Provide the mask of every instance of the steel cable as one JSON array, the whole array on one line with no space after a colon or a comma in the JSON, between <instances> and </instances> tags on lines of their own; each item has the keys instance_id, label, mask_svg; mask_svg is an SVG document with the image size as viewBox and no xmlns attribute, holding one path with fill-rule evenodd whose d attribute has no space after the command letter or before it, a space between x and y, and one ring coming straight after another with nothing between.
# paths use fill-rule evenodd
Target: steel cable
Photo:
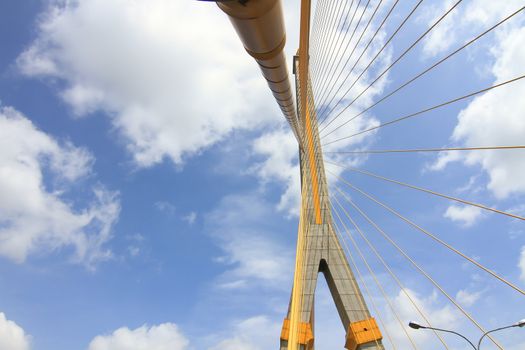
<instances>
[{"instance_id":1,"label":"steel cable","mask_svg":"<svg viewBox=\"0 0 525 350\"><path fill-rule=\"evenodd\" d=\"M396 184L423 192L454 201L464 204L479 208L485 210L493 212L513 218L525 221L525 217L503 211L477 203L444 194L431 190L399 181L391 179L372 173L368 171L356 168L351 167L347 167L337 163L329 161L324 162L341 167L346 170L362 174L388 182Z\"/></svg>"},{"instance_id":2,"label":"steel cable","mask_svg":"<svg viewBox=\"0 0 525 350\"><path fill-rule=\"evenodd\" d=\"M472 44L512 18L525 9L525 6L524 6L494 25L478 35L461 46L443 58L439 60L412 78L378 100L374 103L335 128L321 137L325 137L329 135L355 119L368 111L393 95L434 69ZM348 108L378 80L376 79L365 89L348 105L342 110L338 114L334 119L334 120L344 112ZM384 74L388 69L381 73Z\"/></svg>"},{"instance_id":3,"label":"steel cable","mask_svg":"<svg viewBox=\"0 0 525 350\"><path fill-rule=\"evenodd\" d=\"M368 69L379 56L386 48L387 46L399 32L409 19L415 12L424 0L419 0L409 13L398 26L392 35L386 41L368 64L366 70ZM350 71L339 87L334 96L334 98L343 86L352 73L355 68L360 61L366 51L371 44L373 39L367 44L367 45L361 54L358 59L354 64ZM333 110L341 101L344 97L344 94L329 112L325 114L326 108L330 105L332 101L329 102L324 110L320 111L320 118L322 118L319 124L322 125L326 121L327 117L331 114ZM398 1L396 1L392 7L387 17L391 14ZM379 30L385 22L386 18L376 32L373 38L378 34ZM364 70L361 75L364 74ZM352 86L356 84L354 83Z\"/></svg>"},{"instance_id":4,"label":"steel cable","mask_svg":"<svg viewBox=\"0 0 525 350\"><path fill-rule=\"evenodd\" d=\"M351 184L347 181L336 175L338 179L348 186L352 188L389 211L410 225L426 235L438 243L456 254L479 268L500 281L513 289L519 293L525 296L525 291L519 288L519 287L505 279L467 255L456 249L447 243L428 231L424 229L392 208L378 200L369 194ZM333 173L328 170L332 175Z\"/></svg>"},{"instance_id":5,"label":"steel cable","mask_svg":"<svg viewBox=\"0 0 525 350\"><path fill-rule=\"evenodd\" d=\"M319 103L318 105L322 106L331 95L330 94L341 76L343 72L362 40L375 16L380 8L384 0L380 0L374 10L362 32L352 50L348 56L345 63L339 72L335 81L333 79L337 70L341 63L349 47L357 27L355 28L353 33L347 44L343 53L339 58L339 60L336 65L334 73L330 78L327 85L325 90L319 93ZM396 5L398 0L394 5Z\"/></svg>"},{"instance_id":6,"label":"steel cable","mask_svg":"<svg viewBox=\"0 0 525 350\"><path fill-rule=\"evenodd\" d=\"M331 77L330 75L332 71L333 66L336 61L337 57L339 57L339 62L342 58L342 55L338 56L343 45L345 37L348 37L348 33L351 28L360 5L362 0L359 0L350 22L346 29L341 45L338 45L337 50L333 56L331 56L326 66L328 67L325 73L324 78L320 81L323 82L317 85L318 89L314 85L314 91L320 90L318 94L320 100L322 92L324 91L326 84ZM372 0L368 0L367 3L350 36L343 52L344 55L350 44L361 21L365 12L369 5Z\"/></svg>"},{"instance_id":7,"label":"steel cable","mask_svg":"<svg viewBox=\"0 0 525 350\"><path fill-rule=\"evenodd\" d=\"M394 149L372 150L350 151L326 151L323 153L330 154L379 154L402 153L413 153L436 152L466 151L489 150L506 150L525 149L525 145L517 145L513 146L496 146L474 147L460 147L438 148L430 148L408 149Z\"/></svg>"},{"instance_id":8,"label":"steel cable","mask_svg":"<svg viewBox=\"0 0 525 350\"><path fill-rule=\"evenodd\" d=\"M423 311L417 304L413 299L411 295L407 291L407 289L396 274L394 272L387 262L386 262L370 240L363 234L362 230L358 230L359 234L376 256L396 283L402 292L407 298L410 302L414 308L422 317L429 326L432 327L432 323ZM360 210L356 205L339 187L335 186L336 190L343 196L345 200L351 204L356 210ZM441 337L439 333L433 330L434 335L436 336L446 349L449 349L443 338ZM348 211L344 207L340 207L345 211L345 212L349 217Z\"/></svg>"},{"instance_id":9,"label":"steel cable","mask_svg":"<svg viewBox=\"0 0 525 350\"><path fill-rule=\"evenodd\" d=\"M382 123L374 127L366 129L354 134L331 141L323 144L324 146L366 133L370 132L377 129L400 122L404 120L418 116L428 112L460 101L480 94L515 82L525 78L525 74L521 76L517 77L480 90L467 94L425 109L397 118L388 122Z\"/></svg>"},{"instance_id":10,"label":"steel cable","mask_svg":"<svg viewBox=\"0 0 525 350\"><path fill-rule=\"evenodd\" d=\"M482 332L485 333L485 329L465 310L448 294L440 284L436 281L405 252L403 248L402 248L380 227L362 211L359 208L358 210L361 214L382 236L393 246L400 252L402 256L406 259L426 278L467 318ZM493 343L501 350L505 350L497 342L494 338L490 338Z\"/></svg>"}]
</instances>

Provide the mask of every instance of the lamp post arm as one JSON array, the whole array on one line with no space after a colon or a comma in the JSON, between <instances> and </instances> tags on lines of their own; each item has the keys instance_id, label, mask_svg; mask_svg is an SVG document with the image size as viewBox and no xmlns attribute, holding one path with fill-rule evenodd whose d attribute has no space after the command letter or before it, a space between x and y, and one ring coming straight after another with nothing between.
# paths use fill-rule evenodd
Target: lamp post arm
<instances>
[{"instance_id":1,"label":"lamp post arm","mask_svg":"<svg viewBox=\"0 0 525 350\"><path fill-rule=\"evenodd\" d=\"M455 334L456 335L462 338L468 342L472 347L474 350L478 350L477 349L473 343L467 338L461 334L457 332L449 330L437 328L429 327L424 327L424 328L433 330L438 331Z\"/></svg>"},{"instance_id":2,"label":"lamp post arm","mask_svg":"<svg viewBox=\"0 0 525 350\"><path fill-rule=\"evenodd\" d=\"M517 325L509 325L511 326L502 327L498 328L488 331L482 335L483 336L479 339L478 346L476 349L479 350L483 339L489 334L494 332L510 328L517 327Z\"/></svg>"}]
</instances>

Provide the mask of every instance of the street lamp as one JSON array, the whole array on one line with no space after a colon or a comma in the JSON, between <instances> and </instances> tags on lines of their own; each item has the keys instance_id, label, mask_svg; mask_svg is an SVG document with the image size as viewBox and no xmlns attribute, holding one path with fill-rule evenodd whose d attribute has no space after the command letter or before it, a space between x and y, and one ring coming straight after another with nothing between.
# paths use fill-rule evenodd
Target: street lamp
<instances>
[{"instance_id":1,"label":"street lamp","mask_svg":"<svg viewBox=\"0 0 525 350\"><path fill-rule=\"evenodd\" d=\"M524 319L514 324L507 326L498 328L488 331L483 334L479 340L477 348L468 338L457 332L450 330L443 329L426 326L420 324L415 322L409 322L409 327L416 329L427 329L444 332L451 333L456 335L462 338L468 342L472 347L472 348L476 350L480 350L481 343L484 338L489 334L498 331L511 328L518 327L525 327L525 319Z\"/></svg>"},{"instance_id":2,"label":"street lamp","mask_svg":"<svg viewBox=\"0 0 525 350\"><path fill-rule=\"evenodd\" d=\"M519 327L521 327L520 328L525 326L525 319L523 319L518 322L512 325L507 326L498 328L488 331L482 335L482 336L479 340L478 345L478 349L480 349L480 346L482 341L484 337L493 332L510 328Z\"/></svg>"},{"instance_id":3,"label":"street lamp","mask_svg":"<svg viewBox=\"0 0 525 350\"><path fill-rule=\"evenodd\" d=\"M408 325L412 328L417 330L418 329L428 329L438 331L455 334L456 335L462 338L468 342L472 347L474 350L478 350L477 349L471 341L460 333L450 330L441 329L427 326L423 326L415 322L410 321Z\"/></svg>"}]
</instances>

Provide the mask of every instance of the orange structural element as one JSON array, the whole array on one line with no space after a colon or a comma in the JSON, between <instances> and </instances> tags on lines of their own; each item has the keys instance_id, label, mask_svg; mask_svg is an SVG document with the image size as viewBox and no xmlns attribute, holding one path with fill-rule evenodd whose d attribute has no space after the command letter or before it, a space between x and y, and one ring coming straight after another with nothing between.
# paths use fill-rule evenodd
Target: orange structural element
<instances>
[{"instance_id":1,"label":"orange structural element","mask_svg":"<svg viewBox=\"0 0 525 350\"><path fill-rule=\"evenodd\" d=\"M360 346L364 344L381 340L382 336L378 326L374 318L370 318L368 319L351 323L348 330L346 343L345 348L349 350L356 350Z\"/></svg>"},{"instance_id":2,"label":"orange structural element","mask_svg":"<svg viewBox=\"0 0 525 350\"><path fill-rule=\"evenodd\" d=\"M320 201L317 165L316 163L314 143L311 122L310 113L307 105L306 108L305 115L306 119L305 122L306 126L307 138L307 151L309 159L310 169L310 173L312 185L313 202L314 206L315 214L315 220L316 224L322 224L321 208Z\"/></svg>"},{"instance_id":3,"label":"orange structural element","mask_svg":"<svg viewBox=\"0 0 525 350\"><path fill-rule=\"evenodd\" d=\"M298 330L298 336L297 343L301 345L306 345L310 349L313 345L314 338L313 335L312 328L310 323L300 323ZM281 334L281 340L285 340L288 341L289 337L290 329L290 319L285 319L283 323Z\"/></svg>"},{"instance_id":4,"label":"orange structural element","mask_svg":"<svg viewBox=\"0 0 525 350\"><path fill-rule=\"evenodd\" d=\"M317 169L315 153L313 122L311 117L310 108L315 108L309 104L308 94L309 70L309 42L310 20L310 0L302 0L301 5L300 34L300 44L298 53L299 59L299 91L300 95L299 98L305 129L304 141L309 160L311 181L312 185L313 202L315 213L315 220L316 224L322 224L323 222L321 214L321 210Z\"/></svg>"}]
</instances>

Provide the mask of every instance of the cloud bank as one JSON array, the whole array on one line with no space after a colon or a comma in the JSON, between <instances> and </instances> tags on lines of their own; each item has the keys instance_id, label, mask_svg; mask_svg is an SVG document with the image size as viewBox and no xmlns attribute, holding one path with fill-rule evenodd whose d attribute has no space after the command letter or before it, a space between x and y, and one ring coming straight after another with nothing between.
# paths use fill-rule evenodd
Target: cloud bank
<instances>
[{"instance_id":1,"label":"cloud bank","mask_svg":"<svg viewBox=\"0 0 525 350\"><path fill-rule=\"evenodd\" d=\"M184 158L198 153L224 138L235 129L250 130L282 118L254 63L246 54L225 16L211 3L162 0L142 0L130 2L122 0L66 1L51 1L48 10L42 17L38 26L38 38L18 57L18 66L23 74L32 77L42 77L59 81L59 94L78 116L85 116L101 111L108 116L138 166L148 167L167 159L180 165Z\"/></svg>"},{"instance_id":2,"label":"cloud bank","mask_svg":"<svg viewBox=\"0 0 525 350\"><path fill-rule=\"evenodd\" d=\"M126 327L119 328L110 335L97 336L90 343L88 350L184 350L188 349L189 342L179 329L177 325L170 323L164 323L159 325L149 327L145 325L136 329L132 330Z\"/></svg>"},{"instance_id":3,"label":"cloud bank","mask_svg":"<svg viewBox=\"0 0 525 350\"><path fill-rule=\"evenodd\" d=\"M112 228L119 216L120 206L117 194L98 186L92 188L92 201L83 208L79 208L63 198L71 184L90 174L93 158L87 150L76 147L70 143L60 143L52 137L38 129L33 123L13 108L5 107L0 109L0 194L0 255L18 263L24 262L29 255L54 251L67 247L74 248L74 260L89 265L109 257L110 253L103 245L110 239Z\"/></svg>"},{"instance_id":4,"label":"cloud bank","mask_svg":"<svg viewBox=\"0 0 525 350\"><path fill-rule=\"evenodd\" d=\"M14 322L7 319L4 313L0 312L0 349L13 350L30 350L30 338L21 327Z\"/></svg>"},{"instance_id":5,"label":"cloud bank","mask_svg":"<svg viewBox=\"0 0 525 350\"><path fill-rule=\"evenodd\" d=\"M453 143L468 147L514 145L521 145L525 131L525 120L522 113L525 107L525 82L519 81L510 85L486 93L473 99L458 115L458 122L451 136ZM490 176L487 188L499 199L504 199L513 194L525 194L525 165L522 160L525 154L521 149L514 151L495 151L469 152L464 154L448 153L439 158L432 168L442 171L450 162L459 161L469 166L478 165ZM522 63L525 58L525 49L522 43L525 41L525 31L522 16L518 15L495 32L495 40L490 43L488 47L492 62L489 71L489 78L494 79L494 85L523 75ZM456 37L451 41L451 45L487 28L520 8L523 4L517 0L500 3L483 0L477 0L468 5L460 15L459 28L455 29ZM430 40L426 45L433 45Z\"/></svg>"}]
</instances>

